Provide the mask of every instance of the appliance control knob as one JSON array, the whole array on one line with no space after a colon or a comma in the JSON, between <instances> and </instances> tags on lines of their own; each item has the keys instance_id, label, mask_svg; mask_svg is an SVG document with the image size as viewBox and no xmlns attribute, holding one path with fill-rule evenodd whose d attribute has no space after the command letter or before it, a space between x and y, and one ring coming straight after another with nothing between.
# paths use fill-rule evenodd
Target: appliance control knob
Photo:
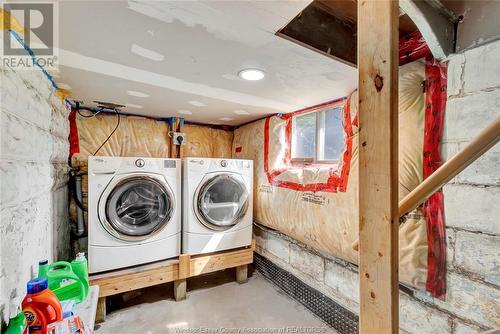
<instances>
[{"instance_id":1,"label":"appliance control knob","mask_svg":"<svg viewBox=\"0 0 500 334\"><path fill-rule=\"evenodd\" d=\"M222 160L220 164L221 164L222 167L227 167L228 163L226 160Z\"/></svg>"},{"instance_id":2,"label":"appliance control knob","mask_svg":"<svg viewBox=\"0 0 500 334\"><path fill-rule=\"evenodd\" d=\"M140 168L144 167L145 163L146 162L142 159L138 159L135 161L135 165Z\"/></svg>"}]
</instances>

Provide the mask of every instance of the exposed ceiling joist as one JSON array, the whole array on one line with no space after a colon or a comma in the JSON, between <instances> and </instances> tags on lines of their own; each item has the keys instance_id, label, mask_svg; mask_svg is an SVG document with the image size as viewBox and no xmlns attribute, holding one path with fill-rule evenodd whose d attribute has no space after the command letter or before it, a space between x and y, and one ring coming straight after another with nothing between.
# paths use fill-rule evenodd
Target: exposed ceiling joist
<instances>
[{"instance_id":1,"label":"exposed ceiling joist","mask_svg":"<svg viewBox=\"0 0 500 334\"><path fill-rule=\"evenodd\" d=\"M439 60L446 58L450 54L454 51L454 46L455 30L452 13L448 11L439 10L436 6L439 1L435 0L422 1L416 0L399 0L399 7L411 18L418 28L428 45L434 57Z\"/></svg>"}]
</instances>

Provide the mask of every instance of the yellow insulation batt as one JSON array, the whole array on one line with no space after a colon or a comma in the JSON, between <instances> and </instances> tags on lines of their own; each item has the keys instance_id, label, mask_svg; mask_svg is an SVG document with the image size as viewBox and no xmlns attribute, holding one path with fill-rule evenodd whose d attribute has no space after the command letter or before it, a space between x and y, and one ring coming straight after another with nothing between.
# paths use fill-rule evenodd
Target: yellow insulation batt
<instances>
[{"instance_id":1,"label":"yellow insulation batt","mask_svg":"<svg viewBox=\"0 0 500 334\"><path fill-rule=\"evenodd\" d=\"M160 157L169 157L169 128L167 122L136 116L127 116L121 115L118 129L103 147L99 151L96 155L105 156ZM233 137L233 132L219 129L214 129L207 126L186 124L181 130L187 134L187 143L181 147L181 156L212 157L231 158L231 145ZM106 139L116 126L116 115L108 113L88 118L77 114L76 121L78 130L80 153L76 153L72 159L73 166L86 168L88 156L93 154ZM82 115L87 115L87 111L82 111Z\"/></svg>"},{"instance_id":2,"label":"yellow insulation batt","mask_svg":"<svg viewBox=\"0 0 500 334\"><path fill-rule=\"evenodd\" d=\"M283 187L281 183L286 182L302 185L322 183L327 182L332 168L339 177L346 162L341 155L338 166L315 166L292 168L284 158L287 147L285 124L286 120L277 116L271 117L269 121L268 152L268 174L265 171L264 133L266 120L262 120L245 125L235 130L233 145L233 158L254 159L254 218L256 222L281 232L313 248L354 263L358 263L358 254L351 246L358 236L358 128L354 120L357 113L357 93L355 92L350 100L350 116L352 128L352 148L350 152L350 165L346 189L340 187L335 191L300 191ZM424 79L424 65L418 61L400 67L400 83L399 126L400 132L399 147L400 199L404 196L422 181L422 159L424 128L425 94L422 87ZM425 288L427 272L427 236L425 219L419 210L408 214L400 228L400 279L403 283L420 288ZM268 175L277 170L284 170L280 174L269 181Z\"/></svg>"},{"instance_id":3,"label":"yellow insulation batt","mask_svg":"<svg viewBox=\"0 0 500 334\"><path fill-rule=\"evenodd\" d=\"M233 132L202 126L187 124L182 128L182 132L186 133L187 137L187 145L182 146L182 157L196 157L219 158L231 158L231 146L233 139Z\"/></svg>"},{"instance_id":4,"label":"yellow insulation batt","mask_svg":"<svg viewBox=\"0 0 500 334\"><path fill-rule=\"evenodd\" d=\"M103 156L169 157L169 149L168 126L166 122L140 117L120 115L120 126L104 146L99 151L96 155ZM83 117L77 114L76 119L79 141L80 153L76 153L72 159L73 167L82 167L86 169L88 156L92 155L106 139L114 129L117 123L117 116L113 114L101 114L94 117ZM90 113L86 111L80 111L84 116Z\"/></svg>"}]
</instances>

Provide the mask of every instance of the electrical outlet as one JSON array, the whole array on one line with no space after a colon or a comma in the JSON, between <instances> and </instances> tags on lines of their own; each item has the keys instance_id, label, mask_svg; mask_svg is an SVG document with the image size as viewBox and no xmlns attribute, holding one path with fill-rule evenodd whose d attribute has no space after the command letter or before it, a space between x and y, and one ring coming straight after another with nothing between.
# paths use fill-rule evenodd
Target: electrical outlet
<instances>
[{"instance_id":1,"label":"electrical outlet","mask_svg":"<svg viewBox=\"0 0 500 334\"><path fill-rule=\"evenodd\" d=\"M181 132L173 132L172 137L173 137L173 141L175 145L186 145L187 139L186 141L187 137L186 134Z\"/></svg>"}]
</instances>

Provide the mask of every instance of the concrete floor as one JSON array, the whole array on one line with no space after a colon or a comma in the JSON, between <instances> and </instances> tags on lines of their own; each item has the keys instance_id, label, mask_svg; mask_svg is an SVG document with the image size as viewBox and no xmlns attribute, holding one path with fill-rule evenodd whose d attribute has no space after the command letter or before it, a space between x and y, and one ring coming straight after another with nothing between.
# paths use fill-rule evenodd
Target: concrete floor
<instances>
[{"instance_id":1,"label":"concrete floor","mask_svg":"<svg viewBox=\"0 0 500 334\"><path fill-rule=\"evenodd\" d=\"M228 270L215 275L205 276L188 281L188 298L178 303L173 300L172 284L161 285L108 299L108 316L104 323L96 326L96 334L113 333L139 333L143 334L174 333L184 334L199 333L213 334L266 333L298 333L315 334L336 332L299 303L290 298L259 273L254 271L247 284L239 284L234 281L234 270ZM288 331L278 331L284 327L289 327ZM296 328L290 327L303 327L299 331L293 332Z\"/></svg>"}]
</instances>

